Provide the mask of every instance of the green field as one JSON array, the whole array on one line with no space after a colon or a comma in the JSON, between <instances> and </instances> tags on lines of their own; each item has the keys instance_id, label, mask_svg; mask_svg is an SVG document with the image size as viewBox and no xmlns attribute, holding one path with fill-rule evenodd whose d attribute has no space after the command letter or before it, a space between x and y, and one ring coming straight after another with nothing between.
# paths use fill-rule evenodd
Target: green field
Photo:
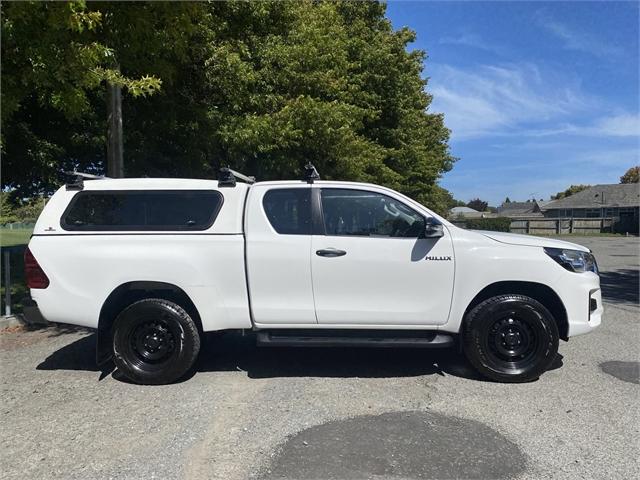
<instances>
[{"instance_id":1,"label":"green field","mask_svg":"<svg viewBox=\"0 0 640 480\"><path fill-rule=\"evenodd\" d=\"M5 246L26 245L29 241L32 231L31 229L0 229L0 242L1 246Z\"/></svg>"}]
</instances>

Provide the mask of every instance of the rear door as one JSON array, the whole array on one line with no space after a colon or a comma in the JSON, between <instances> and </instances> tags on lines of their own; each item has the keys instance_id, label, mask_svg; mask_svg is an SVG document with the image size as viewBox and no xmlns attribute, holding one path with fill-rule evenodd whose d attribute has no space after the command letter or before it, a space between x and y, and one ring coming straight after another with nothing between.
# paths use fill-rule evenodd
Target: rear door
<instances>
[{"instance_id":1,"label":"rear door","mask_svg":"<svg viewBox=\"0 0 640 480\"><path fill-rule=\"evenodd\" d=\"M291 185L262 185L258 184L251 187L247 205L247 215L245 219L246 245L246 260L251 309L254 322L259 325L315 324L316 320L311 279L310 253L311 249L311 188L309 184Z\"/></svg>"},{"instance_id":2,"label":"rear door","mask_svg":"<svg viewBox=\"0 0 640 480\"><path fill-rule=\"evenodd\" d=\"M320 190L320 195L315 195L326 234L313 236L311 262L316 311L319 324L352 326L390 326L437 325L447 323L453 289L454 259L451 237L445 227L443 238L420 238L425 226L426 212L419 212L388 192L355 188L330 188L315 186L314 191Z\"/></svg>"}]
</instances>

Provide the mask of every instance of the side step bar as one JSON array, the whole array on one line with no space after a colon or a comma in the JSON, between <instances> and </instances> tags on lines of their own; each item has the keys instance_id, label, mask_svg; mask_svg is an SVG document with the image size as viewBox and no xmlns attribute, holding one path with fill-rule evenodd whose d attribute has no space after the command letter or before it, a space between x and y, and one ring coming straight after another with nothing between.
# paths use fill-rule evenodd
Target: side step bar
<instances>
[{"instance_id":1,"label":"side step bar","mask_svg":"<svg viewBox=\"0 0 640 480\"><path fill-rule=\"evenodd\" d=\"M363 347L386 348L441 348L453 346L455 337L447 333L423 331L418 332L412 331L363 331L351 330L347 331L333 330L312 330L298 331L257 331L257 345L268 347Z\"/></svg>"}]
</instances>

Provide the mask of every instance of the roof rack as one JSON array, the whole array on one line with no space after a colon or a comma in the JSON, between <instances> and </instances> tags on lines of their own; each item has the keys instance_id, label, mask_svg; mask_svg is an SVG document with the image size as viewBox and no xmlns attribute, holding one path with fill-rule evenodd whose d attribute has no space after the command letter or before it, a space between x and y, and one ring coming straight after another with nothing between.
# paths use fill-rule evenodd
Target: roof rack
<instances>
[{"instance_id":1,"label":"roof rack","mask_svg":"<svg viewBox=\"0 0 640 480\"><path fill-rule=\"evenodd\" d=\"M72 171L65 171L64 173L72 178L72 180L66 183L66 190L83 190L85 180L100 180L107 179L110 177L96 175L82 172Z\"/></svg>"},{"instance_id":2,"label":"roof rack","mask_svg":"<svg viewBox=\"0 0 640 480\"><path fill-rule=\"evenodd\" d=\"M235 187L236 183L236 180L241 180L248 184L252 184L256 181L255 177L251 176L247 176L236 171L228 167L222 167L219 171L218 181L220 187Z\"/></svg>"},{"instance_id":3,"label":"roof rack","mask_svg":"<svg viewBox=\"0 0 640 480\"><path fill-rule=\"evenodd\" d=\"M303 180L304 180L308 183L312 184L316 180L320 180L320 175L314 165L310 162L308 162L304 167L304 175Z\"/></svg>"}]
</instances>

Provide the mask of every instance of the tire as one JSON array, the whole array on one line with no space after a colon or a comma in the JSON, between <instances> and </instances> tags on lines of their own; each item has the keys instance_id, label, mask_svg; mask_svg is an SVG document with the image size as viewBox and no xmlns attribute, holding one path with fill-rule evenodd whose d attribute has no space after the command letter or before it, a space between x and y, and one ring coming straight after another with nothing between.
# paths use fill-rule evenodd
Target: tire
<instances>
[{"instance_id":1,"label":"tire","mask_svg":"<svg viewBox=\"0 0 640 480\"><path fill-rule=\"evenodd\" d=\"M464 319L463 346L465 354L474 367L484 376L495 381L512 383L534 381L551 366L557 355L559 340L558 328L552 315L540 302L523 295L509 294L490 298L480 303L469 312Z\"/></svg>"},{"instance_id":2,"label":"tire","mask_svg":"<svg viewBox=\"0 0 640 480\"><path fill-rule=\"evenodd\" d=\"M113 325L113 351L114 363L123 375L133 382L140 384L166 384L174 382L184 376L194 364L200 349L200 337L196 324L185 310L175 303L162 299L151 298L138 301L130 305L119 314Z\"/></svg>"}]
</instances>

